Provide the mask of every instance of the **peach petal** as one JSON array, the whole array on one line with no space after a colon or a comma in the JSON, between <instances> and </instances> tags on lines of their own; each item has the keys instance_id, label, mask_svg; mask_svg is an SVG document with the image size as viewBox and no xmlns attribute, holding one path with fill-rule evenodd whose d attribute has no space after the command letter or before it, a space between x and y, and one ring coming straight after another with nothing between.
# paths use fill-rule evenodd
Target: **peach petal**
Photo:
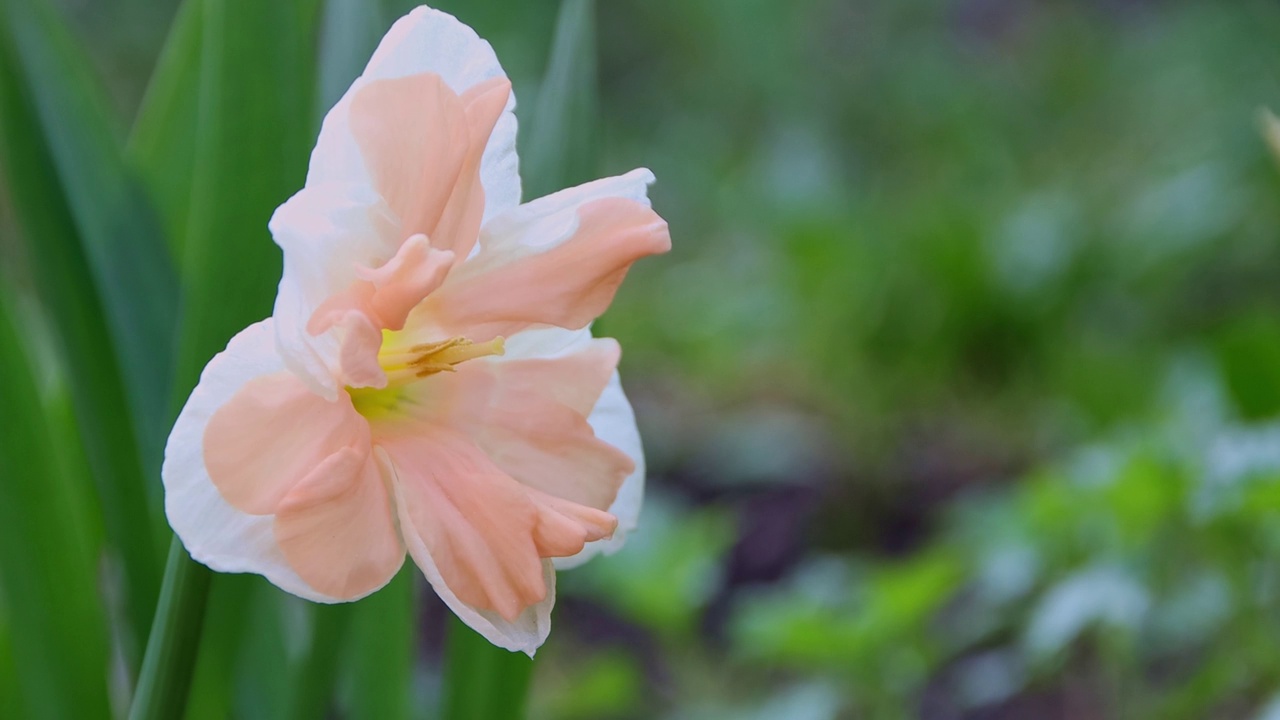
<instances>
[{"instance_id":1,"label":"peach petal","mask_svg":"<svg viewBox=\"0 0 1280 720\"><path fill-rule=\"evenodd\" d=\"M307 186L331 181L347 182L354 178L366 178L370 171L350 130L350 106L353 98L364 85L377 80L417 75L429 72L439 75L453 91L460 94L485 81L505 74L489 43L477 36L474 30L448 14L426 7L419 7L397 21L384 37L360 77L324 120L307 176ZM485 188L485 220L518 205L521 192L515 143L517 123L514 111L515 99L512 95L489 138L483 154L480 173Z\"/></svg>"},{"instance_id":2,"label":"peach petal","mask_svg":"<svg viewBox=\"0 0 1280 720\"><path fill-rule=\"evenodd\" d=\"M367 317L372 315L372 303L376 288L371 282L356 281L343 290L330 296L314 311L307 324L307 333L317 336L343 324L350 312L359 312Z\"/></svg>"},{"instance_id":3,"label":"peach petal","mask_svg":"<svg viewBox=\"0 0 1280 720\"><path fill-rule=\"evenodd\" d=\"M477 443L498 467L527 487L599 510L609 510L624 480L635 470L635 462L628 453L596 437L588 416L613 376L621 352L615 340L592 340L576 353L545 359L471 361L457 366L457 372L437 375L428 382L407 389L415 398L415 416L424 422L457 429Z\"/></svg>"},{"instance_id":4,"label":"peach petal","mask_svg":"<svg viewBox=\"0 0 1280 720\"><path fill-rule=\"evenodd\" d=\"M611 537L617 526L617 519L608 513L530 489L530 497L534 500L538 513L534 534L534 540L541 557L566 557L574 555L582 551L586 543Z\"/></svg>"},{"instance_id":5,"label":"peach petal","mask_svg":"<svg viewBox=\"0 0 1280 720\"><path fill-rule=\"evenodd\" d=\"M358 90L351 103L350 116L351 130L364 158L375 187L399 219L404 236L422 234L433 237L466 160L469 147L469 136L465 108L459 97L435 73L424 73L405 77L373 81ZM436 244L441 249L453 249L445 245Z\"/></svg>"},{"instance_id":6,"label":"peach petal","mask_svg":"<svg viewBox=\"0 0 1280 720\"><path fill-rule=\"evenodd\" d=\"M487 144L510 98L510 82L503 77L494 77L472 86L459 98L437 74L424 73L405 77L372 81L357 92L351 104L351 128L377 190L400 219L403 235L423 234L431 238L432 246L465 257L475 245L485 208L485 194L479 173Z\"/></svg>"},{"instance_id":7,"label":"peach petal","mask_svg":"<svg viewBox=\"0 0 1280 720\"><path fill-rule=\"evenodd\" d=\"M387 583L403 563L405 552L395 527L393 513L388 493L367 445L361 450L345 447L326 458L284 496L276 513L274 534L286 560L298 575L317 591L338 599L353 599L367 594Z\"/></svg>"},{"instance_id":8,"label":"peach petal","mask_svg":"<svg viewBox=\"0 0 1280 720\"><path fill-rule=\"evenodd\" d=\"M635 470L635 462L627 453L596 437L588 417L614 373L620 353L616 340L590 340L579 351L553 358L466 362L453 373L437 375L429 381L406 389L414 398L415 417L422 421L451 427L471 437L500 469L525 486L599 510L609 510L623 481Z\"/></svg>"},{"instance_id":9,"label":"peach petal","mask_svg":"<svg viewBox=\"0 0 1280 720\"><path fill-rule=\"evenodd\" d=\"M432 249L425 235L415 235L407 240L392 259L378 269L356 268L362 283L371 284L374 290L367 296L368 309L382 329L401 330L409 312L426 296L440 286L454 261L454 252Z\"/></svg>"},{"instance_id":10,"label":"peach petal","mask_svg":"<svg viewBox=\"0 0 1280 720\"><path fill-rule=\"evenodd\" d=\"M481 161L489 138L511 95L511 84L505 77L494 77L473 87L462 95L461 100L465 107L469 143L465 160L448 203L433 236L437 245L452 248L459 257L466 258L478 239L486 202L485 193L480 176Z\"/></svg>"},{"instance_id":11,"label":"peach petal","mask_svg":"<svg viewBox=\"0 0 1280 720\"><path fill-rule=\"evenodd\" d=\"M450 276L442 287L425 300L420 310L449 335L463 335L479 342L498 336L507 336L538 323L573 329L584 327L607 309L632 262L642 257L667 251L671 245L666 223L647 206L629 199L604 198L587 202L578 209L578 226L568 238L550 248L526 247L523 252L482 253Z\"/></svg>"},{"instance_id":12,"label":"peach petal","mask_svg":"<svg viewBox=\"0 0 1280 720\"><path fill-rule=\"evenodd\" d=\"M553 357L524 358L501 363L500 370L504 392L511 394L542 393L547 399L563 405L583 416L588 415L596 405L616 368L621 356L621 348L616 340L609 338L592 338L584 342L572 352Z\"/></svg>"},{"instance_id":13,"label":"peach petal","mask_svg":"<svg viewBox=\"0 0 1280 720\"><path fill-rule=\"evenodd\" d=\"M410 526L400 530L420 538L445 583L461 602L476 608L494 611L511 622L526 608L540 602L547 593L541 558L533 534L539 514L524 489L491 462L479 449L452 429L433 426L417 426L409 435L379 439L378 444L390 455Z\"/></svg>"},{"instance_id":14,"label":"peach petal","mask_svg":"<svg viewBox=\"0 0 1280 720\"><path fill-rule=\"evenodd\" d=\"M337 599L315 591L293 571L283 556L273 533L274 516L243 513L228 503L209 477L204 450L204 434L213 415L253 379L286 371L282 358L275 350L273 320L268 319L249 326L232 338L226 349L211 360L178 417L167 444L162 472L165 491L165 511L169 522L194 560L222 573L258 573L284 591L315 602L330 603Z\"/></svg>"},{"instance_id":15,"label":"peach petal","mask_svg":"<svg viewBox=\"0 0 1280 720\"><path fill-rule=\"evenodd\" d=\"M596 437L587 418L614 372L620 352L616 341L599 339L580 352L553 359L536 359L491 363L498 380L488 412L480 425L480 443L499 467L522 483L551 495L601 510L609 510L624 479L634 470L635 464L627 454Z\"/></svg>"},{"instance_id":16,"label":"peach petal","mask_svg":"<svg viewBox=\"0 0 1280 720\"><path fill-rule=\"evenodd\" d=\"M340 354L340 362L344 384L354 387L385 387L388 381L387 377L378 360L378 355L382 340L381 330L371 322L368 316L357 311L350 311L346 315L340 327L344 331Z\"/></svg>"},{"instance_id":17,"label":"peach petal","mask_svg":"<svg viewBox=\"0 0 1280 720\"><path fill-rule=\"evenodd\" d=\"M332 403L316 394L289 372L278 372L249 380L211 416L203 436L203 452L209 477L227 502L243 512L262 515L273 513L282 498L328 456L341 447L368 446L368 426L356 412L345 393Z\"/></svg>"},{"instance_id":18,"label":"peach petal","mask_svg":"<svg viewBox=\"0 0 1280 720\"><path fill-rule=\"evenodd\" d=\"M597 438L622 451L632 459L635 467L623 482L608 510L619 522L612 538L591 543L579 554L572 557L555 559L556 568L566 569L580 565L598 554L612 555L625 544L628 534L637 527L643 500L645 480L645 466L643 450L633 411L621 385L619 376L616 370L587 418Z\"/></svg>"},{"instance_id":19,"label":"peach petal","mask_svg":"<svg viewBox=\"0 0 1280 720\"><path fill-rule=\"evenodd\" d=\"M545 407L539 415L529 419L519 419L511 409L494 414L492 426L486 429L480 443L500 468L524 485L590 507L606 510L611 506L623 481L634 470L634 463L625 453L595 437L586 419L562 407Z\"/></svg>"}]
</instances>

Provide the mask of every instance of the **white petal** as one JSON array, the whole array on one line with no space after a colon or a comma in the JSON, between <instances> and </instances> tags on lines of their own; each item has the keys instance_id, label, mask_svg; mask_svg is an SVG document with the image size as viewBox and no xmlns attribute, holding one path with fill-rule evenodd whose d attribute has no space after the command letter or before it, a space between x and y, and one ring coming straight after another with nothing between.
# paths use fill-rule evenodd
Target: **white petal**
<instances>
[{"instance_id":1,"label":"white petal","mask_svg":"<svg viewBox=\"0 0 1280 720\"><path fill-rule=\"evenodd\" d=\"M406 548L437 594L462 621L495 645L511 651L523 652L532 657L550 633L550 616L555 600L555 568L551 561L543 560L544 581L547 588L547 595L542 601L524 610L514 622L508 621L493 611L477 609L460 601L444 581L434 561L422 540L414 531L404 532ZM414 527L398 482L392 482L401 530ZM376 449L385 467L394 467L381 449Z\"/></svg>"},{"instance_id":2,"label":"white petal","mask_svg":"<svg viewBox=\"0 0 1280 720\"><path fill-rule=\"evenodd\" d=\"M569 569L579 566L599 554L612 555L624 545L627 535L637 527L643 499L646 471L642 445L633 410L622 388L619 374L615 371L588 419L597 437L613 445L632 458L636 468L624 481L609 511L618 519L618 526L612 538L588 543L578 555L553 559L557 569ZM506 340L504 359L550 358L577 352L592 340L591 329L571 330L549 327L530 329L516 334Z\"/></svg>"},{"instance_id":3,"label":"white petal","mask_svg":"<svg viewBox=\"0 0 1280 720\"><path fill-rule=\"evenodd\" d=\"M492 78L506 76L489 43L478 37L473 30L450 15L427 7L419 7L395 23L383 39L360 77L325 117L316 147L312 154L306 185L331 182L369 182L362 158L349 129L348 118L349 106L354 92L369 81L402 77L427 72L438 74L453 91L459 95L479 83ZM513 93L486 146L482 159L480 175L486 198L484 221L519 204L521 191L516 150L517 121L514 113L515 99Z\"/></svg>"},{"instance_id":4,"label":"white petal","mask_svg":"<svg viewBox=\"0 0 1280 720\"><path fill-rule=\"evenodd\" d=\"M635 469L624 481L609 511L618 519L618 526L612 538L589 543L575 556L555 559L556 568L567 569L578 566L598 554L610 555L618 551L625 542L627 534L636 528L642 504L645 480L645 465L641 441L632 408L622 389L619 376L616 371L588 419L598 438L613 445L631 457L635 464Z\"/></svg>"},{"instance_id":5,"label":"white petal","mask_svg":"<svg viewBox=\"0 0 1280 720\"><path fill-rule=\"evenodd\" d=\"M285 368L275 348L272 320L268 319L250 326L235 336L224 351L210 361L178 418L168 440L162 471L165 494L165 510L170 524L194 559L217 571L234 573L249 572L263 575L274 584L292 594L318 602L333 603L339 600L315 592L287 564L273 535L273 516L249 515L233 508L221 496L210 479L203 459L203 441L205 429L212 415L247 382L259 376L280 372Z\"/></svg>"},{"instance_id":6,"label":"white petal","mask_svg":"<svg viewBox=\"0 0 1280 720\"><path fill-rule=\"evenodd\" d=\"M573 353L582 349L592 338L590 327L574 330L570 330L553 326L537 326L522 331L505 338L503 360L536 359L551 358Z\"/></svg>"},{"instance_id":7,"label":"white petal","mask_svg":"<svg viewBox=\"0 0 1280 720\"><path fill-rule=\"evenodd\" d=\"M283 251L284 263L274 310L277 348L287 367L318 393L331 400L336 396L339 342L336 328L315 337L306 331L306 326L316 308L330 296L347 288L356 277L357 266L377 267L394 255L399 241L392 216L384 203L366 186L346 184L325 184L306 187L277 208L269 223L273 238Z\"/></svg>"},{"instance_id":8,"label":"white petal","mask_svg":"<svg viewBox=\"0 0 1280 720\"><path fill-rule=\"evenodd\" d=\"M483 228L481 238L482 250L497 251L493 256L500 256L505 250L514 250L517 245L539 246L562 242L572 236L578 225L578 209L586 203L607 198L618 198L631 200L650 208L647 187L654 182L654 174L647 169L640 167L623 175L596 180L540 198L511 209L496 217Z\"/></svg>"}]
</instances>

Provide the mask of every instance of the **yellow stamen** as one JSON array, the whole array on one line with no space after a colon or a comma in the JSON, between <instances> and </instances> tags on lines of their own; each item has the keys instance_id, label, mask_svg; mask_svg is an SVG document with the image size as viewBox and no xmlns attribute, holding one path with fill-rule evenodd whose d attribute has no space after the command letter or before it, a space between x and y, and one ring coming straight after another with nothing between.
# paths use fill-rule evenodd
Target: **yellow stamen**
<instances>
[{"instance_id":1,"label":"yellow stamen","mask_svg":"<svg viewBox=\"0 0 1280 720\"><path fill-rule=\"evenodd\" d=\"M399 387L440 372L454 372L457 365L470 359L505 354L504 338L498 337L483 343L476 343L465 337L455 337L442 341L415 345L404 349L386 350L379 353L379 363L387 375L390 387Z\"/></svg>"},{"instance_id":2,"label":"yellow stamen","mask_svg":"<svg viewBox=\"0 0 1280 720\"><path fill-rule=\"evenodd\" d=\"M402 411L402 406L420 401L415 394L406 391L406 387L420 379L441 372L455 372L457 365L470 359L505 354L504 338L498 337L483 343L475 343L466 337L455 337L444 341L415 345L403 350L379 352L379 362L389 379L385 388L346 388L358 413L370 419L394 416Z\"/></svg>"},{"instance_id":3,"label":"yellow stamen","mask_svg":"<svg viewBox=\"0 0 1280 720\"><path fill-rule=\"evenodd\" d=\"M496 337L489 341L478 344L464 337L456 337L442 342L416 345L410 348L409 352L419 354L416 358L408 363L409 367L415 368L417 377L424 377L442 371L455 372L455 366L467 360L488 356L503 355L505 351L504 338Z\"/></svg>"}]
</instances>

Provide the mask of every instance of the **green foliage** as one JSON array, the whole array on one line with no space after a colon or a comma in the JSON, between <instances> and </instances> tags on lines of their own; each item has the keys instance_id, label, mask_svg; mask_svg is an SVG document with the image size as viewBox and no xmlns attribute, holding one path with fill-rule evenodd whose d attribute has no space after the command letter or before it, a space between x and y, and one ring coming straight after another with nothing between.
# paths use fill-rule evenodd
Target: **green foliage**
<instances>
[{"instance_id":1,"label":"green foliage","mask_svg":"<svg viewBox=\"0 0 1280 720\"><path fill-rule=\"evenodd\" d=\"M759 0L631 3L439 2L492 41L519 95L526 198L643 164L655 170L654 204L674 228L673 255L635 268L602 324L627 350L622 374L638 409L651 465L649 505L623 553L560 576L556 629L536 664L487 646L454 623L442 673L430 593L411 566L376 596L350 607L311 607L250 576L214 577L203 613L206 573L177 553L176 581L160 596L159 466L166 427L207 361L239 329L270 314L281 259L265 227L272 210L300 187L320 117L355 77L386 27L415 3L398 0L202 0L65 4L70 28L49 0L0 0L0 375L0 717L106 717L126 706L155 599L182 609L156 636L176 642L204 633L199 656L156 655L140 687L195 663L187 717L420 717L441 703L450 718L514 714L527 681L538 718L1033 717L1067 705L1086 715L1146 718L1275 717L1280 679L1275 569L1280 551L1280 292L1280 171L1255 122L1257 107L1280 104L1280 14L1271 3L766 2ZM752 508L778 489L808 498L812 506ZM180 717L184 692L162 698L151 716Z\"/></svg>"},{"instance_id":2,"label":"green foliage","mask_svg":"<svg viewBox=\"0 0 1280 720\"><path fill-rule=\"evenodd\" d=\"M52 321L51 326L73 390L71 394L89 468L82 493L94 489L101 504L112 555L118 556L125 582L122 593L126 608L124 653L133 665L139 655L159 587L157 538L158 494L145 479L144 469L157 470L164 412L155 395L166 390L168 353L163 339L169 331L164 311L150 311L153 296L163 305L172 280L165 255L141 259L123 271L120 263L147 254L158 238L148 220L148 209L117 154L103 114L94 114L101 102L88 82L47 85L50 72L82 78L85 60L70 47L50 8L41 3L15 3L0 7L0 35L20 40L0 49L0 144L3 168L36 289ZM145 389L138 373L121 373L124 366L155 373ZM111 192L97 193L85 179L111 184ZM79 157L96 164L90 173L76 168ZM138 275L133 286L120 274Z\"/></svg>"},{"instance_id":3,"label":"green foliage","mask_svg":"<svg viewBox=\"0 0 1280 720\"><path fill-rule=\"evenodd\" d=\"M418 622L413 610L416 594L414 568L408 563L383 591L353 609L347 655L350 664L345 668L349 684L347 704L349 717L403 718L420 717L423 713L417 702L413 687L416 666L414 654ZM312 692L324 692L324 686L314 686Z\"/></svg>"},{"instance_id":4,"label":"green foliage","mask_svg":"<svg viewBox=\"0 0 1280 720\"><path fill-rule=\"evenodd\" d=\"M13 65L25 86L26 100L40 123L39 140L48 149L48 169L54 172L61 191L49 196L64 201L98 293L112 343L102 346L116 353L127 392L125 407L132 409L147 470L153 472L167 430L170 358L166 350L176 324L177 286L159 223L133 172L124 161L118 134L88 61L50 3L38 0L5 0L7 46L13 49Z\"/></svg>"},{"instance_id":5,"label":"green foliage","mask_svg":"<svg viewBox=\"0 0 1280 720\"><path fill-rule=\"evenodd\" d=\"M111 712L107 689L108 630L104 611L96 591L96 560L102 541L78 484L85 460L76 453L77 429L65 409L66 397L43 397L23 330L13 310L12 299L0 293L0 377L0 407L32 417L35 422L13 423L0 437L0 529L0 604L6 615L5 654L12 658L2 675L12 679L5 703L20 710L12 715L33 718L110 718Z\"/></svg>"}]
</instances>

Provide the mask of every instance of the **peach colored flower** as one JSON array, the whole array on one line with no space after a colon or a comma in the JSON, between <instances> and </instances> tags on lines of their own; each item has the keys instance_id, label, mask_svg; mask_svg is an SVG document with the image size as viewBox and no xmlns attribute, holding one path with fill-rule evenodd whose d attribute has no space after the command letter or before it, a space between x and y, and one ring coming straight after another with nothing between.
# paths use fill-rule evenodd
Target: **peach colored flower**
<instances>
[{"instance_id":1,"label":"peach colored flower","mask_svg":"<svg viewBox=\"0 0 1280 720\"><path fill-rule=\"evenodd\" d=\"M407 551L440 596L463 620L501 647L532 653L547 636L558 559L561 567L616 548L637 518L643 482L643 460L634 418L617 376L618 344L590 337L589 323L607 308L633 260L670 249L667 226L648 206L648 170L593 182L521 205L513 96L490 46L451 16L423 7L395 23L364 71L324 120L304 188L276 211L269 226L284 255L284 271L272 317L243 330L206 367L169 437L163 470L168 520L195 559L219 571L259 573L288 592L319 602L353 601L382 587L401 568Z\"/></svg>"}]
</instances>

